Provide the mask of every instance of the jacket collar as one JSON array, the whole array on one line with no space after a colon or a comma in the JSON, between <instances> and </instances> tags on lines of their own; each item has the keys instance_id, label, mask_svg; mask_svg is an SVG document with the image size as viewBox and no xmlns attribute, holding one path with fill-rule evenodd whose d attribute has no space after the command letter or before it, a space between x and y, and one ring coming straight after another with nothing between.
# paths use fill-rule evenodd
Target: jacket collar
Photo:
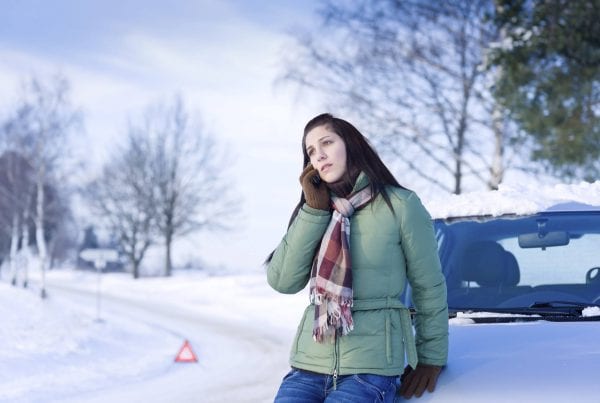
<instances>
[{"instance_id":1,"label":"jacket collar","mask_svg":"<svg viewBox=\"0 0 600 403\"><path fill-rule=\"evenodd\" d=\"M352 193L358 192L370 184L370 181L368 177L364 172L365 171L361 171L357 179L353 188Z\"/></svg>"}]
</instances>

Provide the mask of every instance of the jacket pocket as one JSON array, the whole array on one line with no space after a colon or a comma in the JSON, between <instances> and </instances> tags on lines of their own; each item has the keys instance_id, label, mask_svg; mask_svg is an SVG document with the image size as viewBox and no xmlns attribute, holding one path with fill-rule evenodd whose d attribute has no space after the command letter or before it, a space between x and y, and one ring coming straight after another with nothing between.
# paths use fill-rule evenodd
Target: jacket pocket
<instances>
[{"instance_id":1,"label":"jacket pocket","mask_svg":"<svg viewBox=\"0 0 600 403\"><path fill-rule=\"evenodd\" d=\"M352 375L353 379L357 381L364 389L374 400L370 400L368 401L380 402L384 402L386 395L391 395L393 396L396 389L395 385L397 376L385 376L365 373L363 374L358 374ZM365 402L367 398L365 395Z\"/></svg>"},{"instance_id":2,"label":"jacket pocket","mask_svg":"<svg viewBox=\"0 0 600 403\"><path fill-rule=\"evenodd\" d=\"M298 349L301 336L303 331L306 318L309 313L309 310L311 306L310 305L306 307L298 327L294 341L293 347L292 350L292 355L294 355L298 353Z\"/></svg>"},{"instance_id":3,"label":"jacket pocket","mask_svg":"<svg viewBox=\"0 0 600 403\"><path fill-rule=\"evenodd\" d=\"M393 360L392 341L392 340L391 320L389 310L386 314L385 323L386 345L386 353L387 365L391 365Z\"/></svg>"}]
</instances>

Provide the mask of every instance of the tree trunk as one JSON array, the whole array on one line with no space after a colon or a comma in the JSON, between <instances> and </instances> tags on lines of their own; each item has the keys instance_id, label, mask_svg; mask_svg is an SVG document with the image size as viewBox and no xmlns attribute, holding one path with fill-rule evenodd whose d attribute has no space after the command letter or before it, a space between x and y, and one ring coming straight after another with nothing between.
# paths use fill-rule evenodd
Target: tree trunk
<instances>
[{"instance_id":1,"label":"tree trunk","mask_svg":"<svg viewBox=\"0 0 600 403\"><path fill-rule=\"evenodd\" d=\"M36 242L40 261L41 277L41 292L40 296L43 298L47 297L45 286L45 272L47 264L47 250L44 235L44 185L42 180L43 176L41 174L37 184L37 194L36 217L35 221L36 231Z\"/></svg>"},{"instance_id":2,"label":"tree trunk","mask_svg":"<svg viewBox=\"0 0 600 403\"><path fill-rule=\"evenodd\" d=\"M140 262L134 258L132 260L131 258L132 268L133 272L132 273L134 279L138 279L139 277L139 266Z\"/></svg>"},{"instance_id":3,"label":"tree trunk","mask_svg":"<svg viewBox=\"0 0 600 403\"><path fill-rule=\"evenodd\" d=\"M462 118L458 129L457 136L457 146L456 144L454 159L455 157L455 170L454 174L455 180L454 194L462 194L463 164L463 155L465 139L466 126L466 122L464 118ZM466 114L466 110L464 113Z\"/></svg>"},{"instance_id":4,"label":"tree trunk","mask_svg":"<svg viewBox=\"0 0 600 403\"><path fill-rule=\"evenodd\" d=\"M21 247L20 249L18 263L20 267L17 268L18 272L22 270L23 286L25 289L28 285L28 276L30 255L29 242L30 235L29 228L29 209L24 209L24 215L22 223L21 221L22 229L22 234ZM26 206L28 206L30 200L28 197Z\"/></svg>"},{"instance_id":5,"label":"tree trunk","mask_svg":"<svg viewBox=\"0 0 600 403\"><path fill-rule=\"evenodd\" d=\"M502 113L501 106L497 103L495 103L492 115L492 128L494 135L494 151L490 168L490 179L488 185L490 189L497 190L499 185L503 181L504 168L503 164L504 158L504 137Z\"/></svg>"},{"instance_id":6,"label":"tree trunk","mask_svg":"<svg viewBox=\"0 0 600 403\"><path fill-rule=\"evenodd\" d=\"M455 179L454 194L460 194L461 192L462 169L462 165L461 161L458 157L456 160L454 177Z\"/></svg>"},{"instance_id":7,"label":"tree trunk","mask_svg":"<svg viewBox=\"0 0 600 403\"><path fill-rule=\"evenodd\" d=\"M15 212L13 218L11 234L11 238L9 259L11 282L12 286L16 286L17 280L17 274L18 270L17 263L17 257L19 237L19 220L18 213Z\"/></svg>"},{"instance_id":8,"label":"tree trunk","mask_svg":"<svg viewBox=\"0 0 600 403\"><path fill-rule=\"evenodd\" d=\"M165 240L166 254L165 271L165 276L170 277L172 273L172 262L171 255L172 239L172 235L171 231L167 231L166 237Z\"/></svg>"}]
</instances>

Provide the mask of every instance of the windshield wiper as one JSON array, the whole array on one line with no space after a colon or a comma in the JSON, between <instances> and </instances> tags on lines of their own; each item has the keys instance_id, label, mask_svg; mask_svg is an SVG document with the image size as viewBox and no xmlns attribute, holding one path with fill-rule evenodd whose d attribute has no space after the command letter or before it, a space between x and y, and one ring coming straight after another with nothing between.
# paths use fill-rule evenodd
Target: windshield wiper
<instances>
[{"instance_id":1,"label":"windshield wiper","mask_svg":"<svg viewBox=\"0 0 600 403\"><path fill-rule=\"evenodd\" d=\"M511 322L544 320L559 321L570 321L574 319L580 320L583 319L582 313L583 309L589 306L598 306L597 304L562 301L550 301L546 302L537 302L528 307L494 308L471 308L467 309L453 308L449 308L449 317L454 318L458 316L457 313L462 312L468 314L486 313L491 315L482 317L476 316L467 316L468 319L472 319L477 323L490 323ZM600 317L589 318L589 320L600 320ZM501 314L497 316L493 316L494 313Z\"/></svg>"},{"instance_id":2,"label":"windshield wiper","mask_svg":"<svg viewBox=\"0 0 600 403\"><path fill-rule=\"evenodd\" d=\"M583 309L589 307L600 307L600 304L585 302L572 301L556 300L550 300L552 301L535 302L528 307L531 308L579 308Z\"/></svg>"},{"instance_id":3,"label":"windshield wiper","mask_svg":"<svg viewBox=\"0 0 600 403\"><path fill-rule=\"evenodd\" d=\"M553 307L539 306L521 307L499 308L486 307L484 308L453 308L455 307L448 308L449 317L453 318L457 316L458 312L462 312L467 314L486 313L496 313L506 315L543 315L546 311L543 310L543 308L551 308ZM546 312L549 313L555 313L552 309Z\"/></svg>"},{"instance_id":4,"label":"windshield wiper","mask_svg":"<svg viewBox=\"0 0 600 403\"><path fill-rule=\"evenodd\" d=\"M459 312L464 314L466 318L473 320L477 323L511 322L518 321L536 321L548 315L554 316L558 315L565 316L580 316L579 312L577 314L570 312L557 312L553 310L549 310L545 311L540 309L533 309L522 307L514 307L512 308L449 308L449 318L457 318ZM480 314L484 314L484 316L479 316Z\"/></svg>"}]
</instances>

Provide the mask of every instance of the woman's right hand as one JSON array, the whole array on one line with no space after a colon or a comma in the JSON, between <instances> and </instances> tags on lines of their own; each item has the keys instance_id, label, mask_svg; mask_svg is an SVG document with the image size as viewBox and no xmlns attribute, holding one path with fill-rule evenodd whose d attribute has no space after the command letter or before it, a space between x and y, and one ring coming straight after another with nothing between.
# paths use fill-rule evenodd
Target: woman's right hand
<instances>
[{"instance_id":1,"label":"woman's right hand","mask_svg":"<svg viewBox=\"0 0 600 403\"><path fill-rule=\"evenodd\" d=\"M318 171L310 164L308 164L303 171L299 179L301 184L306 202L312 208L329 211L331 202L328 188L322 183L312 180L316 177L318 177Z\"/></svg>"}]
</instances>

